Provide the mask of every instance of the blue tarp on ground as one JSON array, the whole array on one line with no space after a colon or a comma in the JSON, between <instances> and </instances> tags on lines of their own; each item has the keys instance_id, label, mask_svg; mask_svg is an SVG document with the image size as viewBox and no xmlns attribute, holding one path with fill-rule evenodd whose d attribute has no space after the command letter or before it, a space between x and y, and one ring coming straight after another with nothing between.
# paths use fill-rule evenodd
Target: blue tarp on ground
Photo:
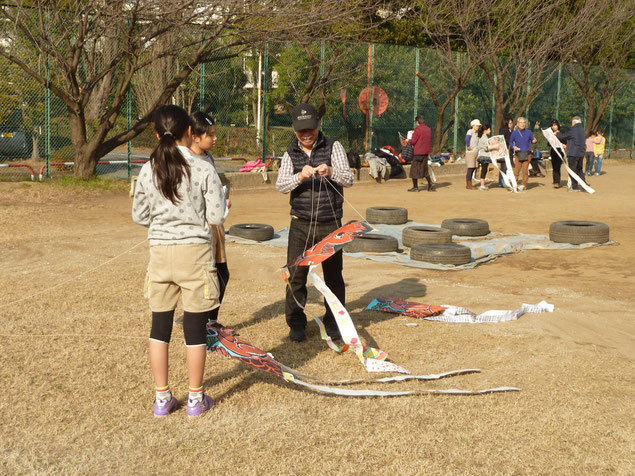
<instances>
[{"instance_id":1,"label":"blue tarp on ground","mask_svg":"<svg viewBox=\"0 0 635 476\"><path fill-rule=\"evenodd\" d=\"M618 244L612 241L603 244L591 243L576 245L564 243L556 243L550 240L548 236L519 233L515 234L492 233L481 237L471 237L453 236L453 242L470 247L472 258L470 263L458 266L424 262L410 259L408 247L404 247L401 239L404 228L410 226L441 226L412 222L401 225L374 224L375 231L370 233L389 235L397 239L399 243L399 251L383 253L344 253L348 256L378 261L389 262L412 267L443 270L451 270L470 269L479 264L495 260L501 255L528 250L549 250L582 249L597 246ZM288 227L274 233L274 239L263 242L258 242L229 235L225 236L227 241L246 244L258 244L277 247L287 247Z\"/></svg>"}]
</instances>

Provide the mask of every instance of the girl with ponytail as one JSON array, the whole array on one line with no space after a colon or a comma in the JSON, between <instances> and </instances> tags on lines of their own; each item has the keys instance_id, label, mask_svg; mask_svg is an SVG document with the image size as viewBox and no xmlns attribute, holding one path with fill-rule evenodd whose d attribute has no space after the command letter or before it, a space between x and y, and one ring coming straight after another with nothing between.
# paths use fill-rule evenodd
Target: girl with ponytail
<instances>
[{"instance_id":1,"label":"girl with ponytail","mask_svg":"<svg viewBox=\"0 0 635 476\"><path fill-rule=\"evenodd\" d=\"M225 199L218 174L211 164L193 159L189 150L191 143L191 123L187 112L178 106L171 105L161 107L156 111L154 128L159 142L139 174L133 203L132 216L135 223L149 228L148 233L150 257L144 288L152 315L150 338L150 362L155 384L154 416L165 417L177 409L179 401L172 395L168 382L168 352L175 309L180 296L184 311L183 329L185 339L189 386L187 413L190 417L200 416L212 407L214 401L204 393L202 384L206 353L206 326L209 312L219 306L219 287L212 245L214 240L210 226L222 226L225 214Z\"/></svg>"}]
</instances>

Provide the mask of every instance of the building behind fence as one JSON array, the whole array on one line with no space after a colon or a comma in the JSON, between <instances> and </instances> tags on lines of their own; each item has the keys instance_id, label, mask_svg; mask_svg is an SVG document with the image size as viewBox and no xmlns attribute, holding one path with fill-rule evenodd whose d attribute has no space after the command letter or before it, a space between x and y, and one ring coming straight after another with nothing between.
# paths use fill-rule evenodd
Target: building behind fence
<instances>
[{"instance_id":1,"label":"building behind fence","mask_svg":"<svg viewBox=\"0 0 635 476\"><path fill-rule=\"evenodd\" d=\"M190 111L203 110L216 117L218 140L213 155L223 158L254 158L282 156L293 137L289 112L291 106L299 101L315 68L319 66L319 77L324 78L326 113L321 124L325 133L338 139L347 149L363 153L366 149L390 145L400 151L399 134L405 135L413 127L415 115L422 114L431 128L437 122L437 111L421 81L415 75L416 71L425 72L443 97L443 90L452 87L432 50L411 47L381 44L338 45L337 52L328 44L317 42L309 48L313 57L320 58L319 64L311 64L305 49L292 43L267 45L261 50L253 50L234 58L200 65L177 90L172 101ZM71 173L73 152L65 106L61 101L26 75L15 65L1 59L0 64L7 75L0 89L0 179L28 179L33 169L36 179L40 170L43 178ZM482 72L476 69L454 100L454 113L444 118L449 133L441 151L463 153L463 138L472 118L494 124L494 105L492 91ZM567 128L572 115L586 116L586 101L565 69L561 67L551 77L534 102L523 112L532 128L537 122L545 129L555 117ZM605 131L609 153L625 148L629 156L635 140L635 84L632 80L612 98L599 126ZM149 128L123 147L107 155L97 167L97 173L127 178L135 174L135 168L148 158L156 139ZM149 107L159 70L171 65L157 64L139 73L133 82L113 133L122 132ZM367 116L360 107L360 95L372 91L372 100L385 109L378 115ZM316 103L320 92L315 92L310 102ZM41 68L48 68L48 61L41 61ZM343 59L334 60L336 53ZM632 78L632 71L624 71Z\"/></svg>"}]
</instances>

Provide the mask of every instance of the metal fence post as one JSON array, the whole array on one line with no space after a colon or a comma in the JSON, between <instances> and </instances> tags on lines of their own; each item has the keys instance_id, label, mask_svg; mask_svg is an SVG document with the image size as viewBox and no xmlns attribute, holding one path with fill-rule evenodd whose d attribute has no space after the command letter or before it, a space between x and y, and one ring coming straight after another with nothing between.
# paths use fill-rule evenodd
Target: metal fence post
<instances>
[{"instance_id":1,"label":"metal fence post","mask_svg":"<svg viewBox=\"0 0 635 476\"><path fill-rule=\"evenodd\" d=\"M50 68L49 55L47 52L45 61L46 65L46 70L47 86L45 90L45 150L46 178L50 178L51 148L51 111L50 104L51 92L48 86L50 79Z\"/></svg>"},{"instance_id":2,"label":"metal fence post","mask_svg":"<svg viewBox=\"0 0 635 476\"><path fill-rule=\"evenodd\" d=\"M562 63L559 64L559 65L557 77L557 85L556 102L556 106L555 117L559 122L560 100L561 78L562 67Z\"/></svg>"},{"instance_id":3,"label":"metal fence post","mask_svg":"<svg viewBox=\"0 0 635 476\"><path fill-rule=\"evenodd\" d=\"M526 94L527 92L527 98L529 98L530 91L531 87L531 60L529 60L528 70L527 87ZM530 104L528 101L525 111L525 116L527 120L527 122L529 122L528 118L529 112ZM528 123L527 125L530 129L531 131L531 125Z\"/></svg>"},{"instance_id":4,"label":"metal fence post","mask_svg":"<svg viewBox=\"0 0 635 476\"><path fill-rule=\"evenodd\" d=\"M416 118L418 114L418 99L419 89L418 91L419 79L416 74L419 70L420 58L420 51L417 47L415 50L415 64L414 93L413 116L413 126L417 127L416 126Z\"/></svg>"},{"instance_id":5,"label":"metal fence post","mask_svg":"<svg viewBox=\"0 0 635 476\"><path fill-rule=\"evenodd\" d=\"M324 74L324 70L325 50L325 41L323 40L321 41L320 58L320 76L321 80L323 80Z\"/></svg>"},{"instance_id":6,"label":"metal fence post","mask_svg":"<svg viewBox=\"0 0 635 476\"><path fill-rule=\"evenodd\" d=\"M200 67L200 81L199 104L199 109L200 111L204 111L205 101L205 71L206 67L205 63L202 63Z\"/></svg>"},{"instance_id":7,"label":"metal fence post","mask_svg":"<svg viewBox=\"0 0 635 476\"><path fill-rule=\"evenodd\" d=\"M132 104L131 87L129 84L126 95L127 115L127 127L129 131L131 129L132 121ZM132 158L131 149L131 140L127 140L127 160L128 180L130 180L132 176L132 167L131 162Z\"/></svg>"},{"instance_id":8,"label":"metal fence post","mask_svg":"<svg viewBox=\"0 0 635 476\"><path fill-rule=\"evenodd\" d=\"M453 147L454 161L457 157L458 122L459 99L460 89L456 95L454 99L454 118L453 129ZM456 51L456 57L457 69L459 69L460 57L460 53Z\"/></svg>"},{"instance_id":9,"label":"metal fence post","mask_svg":"<svg viewBox=\"0 0 635 476\"><path fill-rule=\"evenodd\" d=\"M496 103L495 92L493 89L492 94L492 108L491 113L492 115L491 124L493 128L495 125ZM496 87L497 83L497 75L495 71L494 73L494 84Z\"/></svg>"},{"instance_id":10,"label":"metal fence post","mask_svg":"<svg viewBox=\"0 0 635 476\"><path fill-rule=\"evenodd\" d=\"M632 140L629 148L631 149L630 157L633 158L633 154L635 147L635 108L634 106L633 113L633 131Z\"/></svg>"},{"instance_id":11,"label":"metal fence post","mask_svg":"<svg viewBox=\"0 0 635 476\"><path fill-rule=\"evenodd\" d=\"M374 45L372 42L369 47L370 59L370 74L369 81L370 85L369 94L369 104L368 108L369 126L368 139L369 141L368 150L372 152L373 139L372 141L373 133L373 122L374 102L373 93L374 85L373 87L374 65Z\"/></svg>"},{"instance_id":12,"label":"metal fence post","mask_svg":"<svg viewBox=\"0 0 635 476\"><path fill-rule=\"evenodd\" d=\"M205 75L206 65L203 61L200 66L199 71L199 111L204 111L205 101ZM205 40L205 35L203 34L202 42L206 41Z\"/></svg>"},{"instance_id":13,"label":"metal fence post","mask_svg":"<svg viewBox=\"0 0 635 476\"><path fill-rule=\"evenodd\" d=\"M269 59L268 56L268 43L265 44L264 59L264 66L263 70L264 74L263 83L263 105L261 118L262 122L261 131L262 129L262 160L264 161L266 157L266 148L267 126L267 107L268 85L268 73L269 75L268 66Z\"/></svg>"},{"instance_id":14,"label":"metal fence post","mask_svg":"<svg viewBox=\"0 0 635 476\"><path fill-rule=\"evenodd\" d=\"M610 105L609 126L608 150L607 158L610 158L611 153L612 135L613 110L614 108L614 97L612 97L611 100Z\"/></svg>"}]
</instances>

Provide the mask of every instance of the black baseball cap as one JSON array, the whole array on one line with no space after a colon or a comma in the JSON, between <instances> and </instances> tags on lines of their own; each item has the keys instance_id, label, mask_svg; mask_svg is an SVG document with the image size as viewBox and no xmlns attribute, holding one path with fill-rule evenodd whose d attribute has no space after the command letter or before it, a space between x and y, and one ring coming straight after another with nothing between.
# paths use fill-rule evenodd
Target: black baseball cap
<instances>
[{"instance_id":1,"label":"black baseball cap","mask_svg":"<svg viewBox=\"0 0 635 476\"><path fill-rule=\"evenodd\" d=\"M292 124L295 131L310 129L313 130L319 128L319 123L318 114L316 108L310 104L303 103L294 107L291 114L292 118Z\"/></svg>"}]
</instances>

